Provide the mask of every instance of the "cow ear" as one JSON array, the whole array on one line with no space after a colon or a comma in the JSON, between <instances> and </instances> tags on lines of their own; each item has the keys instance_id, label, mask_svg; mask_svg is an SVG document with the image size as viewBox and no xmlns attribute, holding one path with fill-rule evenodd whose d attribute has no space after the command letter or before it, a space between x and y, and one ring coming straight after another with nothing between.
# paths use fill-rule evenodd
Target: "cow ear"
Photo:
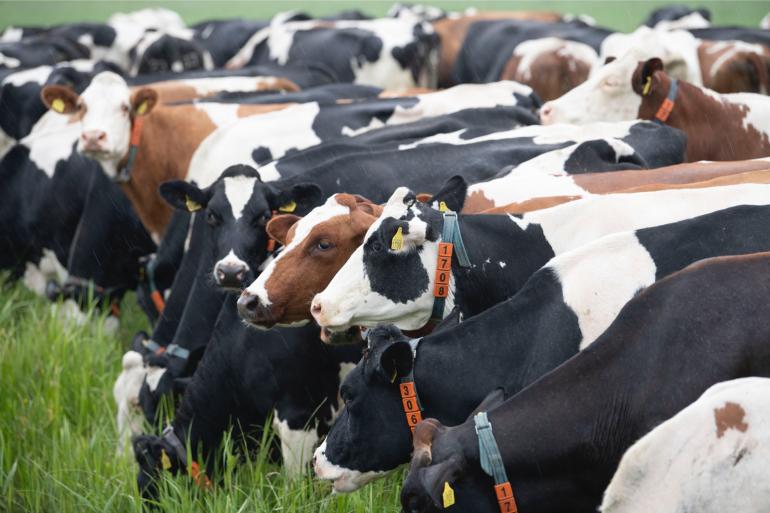
<instances>
[{"instance_id":1,"label":"cow ear","mask_svg":"<svg viewBox=\"0 0 770 513\"><path fill-rule=\"evenodd\" d=\"M289 230L295 223L301 219L301 217L291 214L287 214L285 215L279 215L271 218L266 227L267 234L273 239L277 241L283 245L287 245L287 235Z\"/></svg>"},{"instance_id":2,"label":"cow ear","mask_svg":"<svg viewBox=\"0 0 770 513\"><path fill-rule=\"evenodd\" d=\"M148 114L155 106L158 100L158 94L153 88L143 87L134 93L131 100L131 107L133 115L138 116L142 116Z\"/></svg>"},{"instance_id":3,"label":"cow ear","mask_svg":"<svg viewBox=\"0 0 770 513\"><path fill-rule=\"evenodd\" d=\"M406 376L411 372L413 365L413 353L410 344L405 341L397 341L388 346L380 355L379 366L381 373L392 383L396 382L397 378Z\"/></svg>"},{"instance_id":4,"label":"cow ear","mask_svg":"<svg viewBox=\"0 0 770 513\"><path fill-rule=\"evenodd\" d=\"M195 212L206 207L210 198L207 190L202 190L192 183L181 180L172 180L164 183L160 185L160 194L171 206L180 210L191 212Z\"/></svg>"},{"instance_id":5,"label":"cow ear","mask_svg":"<svg viewBox=\"0 0 770 513\"><path fill-rule=\"evenodd\" d=\"M310 183L300 183L285 191L280 191L275 197L271 205L273 209L281 213L293 213L297 211L308 211L321 203L322 197L321 189L317 185Z\"/></svg>"},{"instance_id":6,"label":"cow ear","mask_svg":"<svg viewBox=\"0 0 770 513\"><path fill-rule=\"evenodd\" d=\"M79 96L75 91L68 87L62 85L55 84L45 86L40 93L41 99L47 108L61 114L71 114L78 111L78 106Z\"/></svg>"},{"instance_id":7,"label":"cow ear","mask_svg":"<svg viewBox=\"0 0 770 513\"><path fill-rule=\"evenodd\" d=\"M440 190L430 199L430 203L440 205L444 203L449 210L456 212L461 211L464 205L468 187L467 183L463 177L459 175L455 175L447 180Z\"/></svg>"},{"instance_id":8,"label":"cow ear","mask_svg":"<svg viewBox=\"0 0 770 513\"><path fill-rule=\"evenodd\" d=\"M632 87L635 92L642 96L648 96L653 90L654 75L656 71L660 71L664 69L661 59L657 58L651 58L644 62L639 63L632 77Z\"/></svg>"},{"instance_id":9,"label":"cow ear","mask_svg":"<svg viewBox=\"0 0 770 513\"><path fill-rule=\"evenodd\" d=\"M431 499L436 508L440 510L444 509L443 493L445 488L445 483L452 483L456 481L462 470L462 456L455 454L446 460L418 470L419 474L419 481L422 486L423 492L427 494Z\"/></svg>"}]
</instances>

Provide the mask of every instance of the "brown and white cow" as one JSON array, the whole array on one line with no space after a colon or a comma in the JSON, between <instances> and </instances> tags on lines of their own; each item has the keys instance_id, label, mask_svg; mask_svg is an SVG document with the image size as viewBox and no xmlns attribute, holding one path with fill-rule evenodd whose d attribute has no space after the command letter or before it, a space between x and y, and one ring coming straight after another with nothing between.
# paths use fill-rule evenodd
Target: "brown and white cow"
<instances>
[{"instance_id":1,"label":"brown and white cow","mask_svg":"<svg viewBox=\"0 0 770 513\"><path fill-rule=\"evenodd\" d=\"M158 186L165 181L185 178L193 154L202 141L219 126L228 124L240 117L282 109L286 104L255 105L221 104L178 105L172 106L159 104L162 96L151 86L131 90L121 76L106 71L97 76L80 96L68 87L57 85L48 86L40 93L46 106L59 113L69 115L71 122L80 123L82 128L77 149L100 162L105 172L110 178L122 180L122 188L133 204L140 218L149 231L158 236L162 234L170 218L171 210L158 193ZM173 99L193 92L185 86L182 90L165 86ZM133 164L128 166L131 143L136 145Z\"/></svg>"},{"instance_id":2,"label":"brown and white cow","mask_svg":"<svg viewBox=\"0 0 770 513\"><path fill-rule=\"evenodd\" d=\"M703 83L707 87L721 93L753 92L763 94L770 94L770 49L760 44L752 44L741 41L703 41L699 46L698 51Z\"/></svg>"},{"instance_id":3,"label":"brown and white cow","mask_svg":"<svg viewBox=\"0 0 770 513\"><path fill-rule=\"evenodd\" d=\"M659 121L684 131L688 136L687 161L712 160L736 160L770 156L770 97L750 93L720 94L684 81L679 81L673 104L668 111L660 110L671 91L672 80L663 70L663 63L658 57L640 62L632 51L622 58L609 63L590 79L560 98L545 104L540 113L543 124L568 123L587 123L598 120L646 119Z\"/></svg>"}]
</instances>

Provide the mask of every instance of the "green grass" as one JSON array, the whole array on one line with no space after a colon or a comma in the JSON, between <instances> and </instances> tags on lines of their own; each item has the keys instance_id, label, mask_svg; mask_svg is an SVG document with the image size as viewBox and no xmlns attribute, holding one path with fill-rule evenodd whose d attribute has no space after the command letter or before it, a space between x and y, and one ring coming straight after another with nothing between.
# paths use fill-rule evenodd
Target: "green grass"
<instances>
[{"instance_id":1,"label":"green grass","mask_svg":"<svg viewBox=\"0 0 770 513\"><path fill-rule=\"evenodd\" d=\"M141 505L135 483L136 467L132 457L116 457L115 408L111 391L125 346L136 329L147 328L131 297L125 302L123 326L115 337L103 333L97 316L90 325L79 327L61 321L46 301L36 297L20 287L0 291L0 512L80 513L101 512L141 512ZM224 481L212 491L201 491L184 476L164 479L160 511L185 513L204 512L364 512L397 511L400 473L351 495L332 495L329 484L307 477L294 481L287 480L278 465L266 463L265 454L257 454L248 462L239 464L229 449L223 458Z\"/></svg>"},{"instance_id":2,"label":"green grass","mask_svg":"<svg viewBox=\"0 0 770 513\"><path fill-rule=\"evenodd\" d=\"M42 25L67 22L88 21L104 21L113 12L153 6L163 6L177 11L188 24L206 19L234 17L266 18L278 12L295 9L317 14L326 14L341 10L358 8L374 15L383 15L395 1L366 0L302 1L295 0L267 1L224 0L220 1L173 1L165 0L128 2L124 1L84 0L72 1L68 0L48 1L23 0L19 1L0 1L0 28L9 25ZM639 25L653 8L674 3L708 7L712 12L715 23L723 25L737 24L755 27L770 8L766 0L705 0L632 0L628 1L570 0L555 1L511 0L440 0L432 1L410 0L410 3L424 3L457 10L472 6L487 10L552 10L568 13L588 14L596 18L600 24L619 30L630 31Z\"/></svg>"}]
</instances>

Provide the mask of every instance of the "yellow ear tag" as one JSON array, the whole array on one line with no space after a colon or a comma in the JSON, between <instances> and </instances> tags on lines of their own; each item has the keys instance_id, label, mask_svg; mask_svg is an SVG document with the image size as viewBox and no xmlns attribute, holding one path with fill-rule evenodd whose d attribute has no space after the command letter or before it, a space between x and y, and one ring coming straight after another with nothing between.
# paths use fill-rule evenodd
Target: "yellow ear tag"
<instances>
[{"instance_id":1,"label":"yellow ear tag","mask_svg":"<svg viewBox=\"0 0 770 513\"><path fill-rule=\"evenodd\" d=\"M288 203L282 206L277 209L281 212L283 212L290 213L295 211L297 206L296 202L292 200Z\"/></svg>"},{"instance_id":2,"label":"yellow ear tag","mask_svg":"<svg viewBox=\"0 0 770 513\"><path fill-rule=\"evenodd\" d=\"M53 100L51 104L51 108L55 111L59 113L63 113L65 108L65 105L63 100L59 98L57 98Z\"/></svg>"},{"instance_id":3,"label":"yellow ear tag","mask_svg":"<svg viewBox=\"0 0 770 513\"><path fill-rule=\"evenodd\" d=\"M443 501L443 508L447 508L455 504L455 498L454 491L447 481L445 483L442 495Z\"/></svg>"},{"instance_id":4,"label":"yellow ear tag","mask_svg":"<svg viewBox=\"0 0 770 513\"><path fill-rule=\"evenodd\" d=\"M650 92L652 80L652 76L648 76L643 87L642 94L642 95L647 96Z\"/></svg>"},{"instance_id":5,"label":"yellow ear tag","mask_svg":"<svg viewBox=\"0 0 770 513\"><path fill-rule=\"evenodd\" d=\"M170 459L165 450L166 449L162 449L161 458L161 465L163 470L167 470L170 469L172 465Z\"/></svg>"},{"instance_id":6,"label":"yellow ear tag","mask_svg":"<svg viewBox=\"0 0 770 513\"><path fill-rule=\"evenodd\" d=\"M394 367L394 369L391 377L390 380L391 383L395 383L397 376L397 368Z\"/></svg>"},{"instance_id":7,"label":"yellow ear tag","mask_svg":"<svg viewBox=\"0 0 770 513\"><path fill-rule=\"evenodd\" d=\"M397 251L402 249L403 245L403 234L402 227L399 227L397 231L394 235L391 241L391 249Z\"/></svg>"},{"instance_id":8,"label":"yellow ear tag","mask_svg":"<svg viewBox=\"0 0 770 513\"><path fill-rule=\"evenodd\" d=\"M147 101L144 101L137 107L136 112L137 115L144 115L147 109Z\"/></svg>"},{"instance_id":9,"label":"yellow ear tag","mask_svg":"<svg viewBox=\"0 0 770 513\"><path fill-rule=\"evenodd\" d=\"M440 201L442 202L439 202L439 211L443 213L448 212L449 210L445 202L444 201Z\"/></svg>"},{"instance_id":10,"label":"yellow ear tag","mask_svg":"<svg viewBox=\"0 0 770 513\"><path fill-rule=\"evenodd\" d=\"M185 199L185 203L187 208L189 212L195 212L201 209L202 207L201 205L193 200L188 196L186 194Z\"/></svg>"}]
</instances>

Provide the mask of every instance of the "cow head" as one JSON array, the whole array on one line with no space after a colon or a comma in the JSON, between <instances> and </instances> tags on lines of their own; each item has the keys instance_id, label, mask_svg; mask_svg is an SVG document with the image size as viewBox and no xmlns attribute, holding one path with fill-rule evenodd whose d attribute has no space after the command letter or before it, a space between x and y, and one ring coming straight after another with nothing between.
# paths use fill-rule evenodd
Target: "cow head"
<instances>
[{"instance_id":1,"label":"cow head","mask_svg":"<svg viewBox=\"0 0 770 513\"><path fill-rule=\"evenodd\" d=\"M340 492L351 492L380 477L408 460L411 449L411 432L406 420L400 396L398 378L407 376L412 368L413 360L412 349L407 339L393 326L383 326L371 330L369 334L369 345L361 361L346 377L340 389L340 395L346 405L322 445L316 450L313 460L317 478L334 481L334 490Z\"/></svg>"},{"instance_id":2,"label":"cow head","mask_svg":"<svg viewBox=\"0 0 770 513\"><path fill-rule=\"evenodd\" d=\"M62 114L71 115L80 122L82 128L78 144L78 151L99 161L111 177L116 176L119 163L126 158L129 148L133 121L136 117L148 115L157 103L158 95L154 89L145 87L137 90L132 94L124 79L112 72L102 72L95 77L87 88L79 95L69 87L58 85L50 85L43 88L41 92L42 100L48 108Z\"/></svg>"},{"instance_id":3,"label":"cow head","mask_svg":"<svg viewBox=\"0 0 770 513\"><path fill-rule=\"evenodd\" d=\"M180 472L186 472L185 462L180 461L174 448L170 443L159 437L151 435L140 435L133 438L132 442L135 456L139 469L137 476L137 483L141 496L145 499L158 499L158 480L161 473L164 469L175 475Z\"/></svg>"},{"instance_id":4,"label":"cow head","mask_svg":"<svg viewBox=\"0 0 770 513\"><path fill-rule=\"evenodd\" d=\"M254 280L258 269L267 256L268 239L265 228L274 211L291 210L300 213L306 212L320 201L321 191L316 185L301 183L282 189L275 185L262 182L259 173L253 168L243 165L230 166L210 187L202 189L191 183L183 181L172 181L162 184L160 188L161 195L175 208L192 212L205 211L206 220L211 227L212 246L216 262L213 269L213 279L219 287L240 292L243 287Z\"/></svg>"},{"instance_id":5,"label":"cow head","mask_svg":"<svg viewBox=\"0 0 770 513\"><path fill-rule=\"evenodd\" d=\"M612 60L602 67L580 85L559 98L545 103L540 110L542 124L554 124L561 123L582 124L599 121L620 121L636 119L641 101L631 86L631 77L641 57L637 51L632 51L620 58Z\"/></svg>"},{"instance_id":6,"label":"cow head","mask_svg":"<svg viewBox=\"0 0 770 513\"><path fill-rule=\"evenodd\" d=\"M270 236L285 246L281 253L268 264L256 280L242 294L238 302L240 313L247 321L263 327L271 327L276 324L289 324L311 320L310 305L314 295L324 289L354 251L362 242L367 230L381 213L382 208L361 197L347 194L337 194L330 197L324 205L317 207L303 218L292 215L282 215L272 218L267 225L267 231Z\"/></svg>"},{"instance_id":7,"label":"cow head","mask_svg":"<svg viewBox=\"0 0 770 513\"><path fill-rule=\"evenodd\" d=\"M402 329L419 329L427 323L433 307L433 287L439 240L443 225L442 213L428 205L416 201L415 194L403 187L394 192L379 218L368 230L363 243L351 256L323 292L316 295L311 306L311 313L320 325L333 331L341 331L356 325L370 327L382 323L393 323ZM468 186L460 176L450 179L441 191L431 200L434 205L443 201L453 211L461 210Z\"/></svg>"}]
</instances>

